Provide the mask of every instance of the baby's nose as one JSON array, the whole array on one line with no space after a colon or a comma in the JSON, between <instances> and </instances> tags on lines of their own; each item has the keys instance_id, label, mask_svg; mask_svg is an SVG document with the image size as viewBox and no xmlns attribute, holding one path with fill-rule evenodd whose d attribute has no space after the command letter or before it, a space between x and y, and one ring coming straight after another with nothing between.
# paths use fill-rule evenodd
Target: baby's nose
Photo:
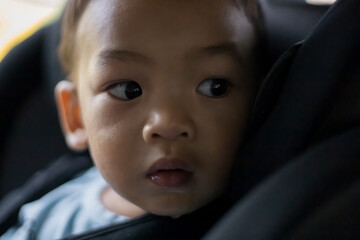
<instances>
[{"instance_id":1,"label":"baby's nose","mask_svg":"<svg viewBox=\"0 0 360 240\"><path fill-rule=\"evenodd\" d=\"M143 129L143 137L145 141L150 144L162 140L173 141L181 139L192 139L195 133L193 121L186 117L184 113L180 113L180 111L173 110L169 111L162 109L164 110L154 111L149 118Z\"/></svg>"}]
</instances>

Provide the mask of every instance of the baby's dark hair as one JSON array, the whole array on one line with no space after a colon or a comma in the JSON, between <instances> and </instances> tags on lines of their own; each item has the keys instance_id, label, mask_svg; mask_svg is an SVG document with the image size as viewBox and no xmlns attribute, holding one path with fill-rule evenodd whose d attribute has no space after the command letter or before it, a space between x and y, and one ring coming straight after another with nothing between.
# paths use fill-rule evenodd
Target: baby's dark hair
<instances>
[{"instance_id":1,"label":"baby's dark hair","mask_svg":"<svg viewBox=\"0 0 360 240\"><path fill-rule=\"evenodd\" d=\"M59 46L59 59L64 71L71 76L74 66L76 66L75 62L76 56L76 33L78 25L82 15L86 8L90 0L68 0L63 17L60 45ZM256 37L253 51L254 51L254 59L256 68L256 72L261 74L262 70L262 58L261 54L264 48L264 26L262 13L260 5L257 0L233 0L237 4L239 8L243 9L246 16L254 28Z\"/></svg>"}]
</instances>

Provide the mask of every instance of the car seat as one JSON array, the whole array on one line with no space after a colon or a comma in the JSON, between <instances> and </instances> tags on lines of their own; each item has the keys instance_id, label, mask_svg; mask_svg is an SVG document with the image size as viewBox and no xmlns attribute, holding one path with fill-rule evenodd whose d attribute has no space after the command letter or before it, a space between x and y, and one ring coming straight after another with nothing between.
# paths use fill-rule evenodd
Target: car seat
<instances>
[{"instance_id":1,"label":"car seat","mask_svg":"<svg viewBox=\"0 0 360 240\"><path fill-rule=\"evenodd\" d=\"M59 20L40 30L13 49L0 63L0 198L6 193L15 188L20 186L36 171L42 168L50 162L65 153L69 152L61 132L57 116L53 91L55 85L59 80L64 79L65 75L61 69L57 57L57 46L59 41L60 29L60 20Z\"/></svg>"},{"instance_id":2,"label":"car seat","mask_svg":"<svg viewBox=\"0 0 360 240\"><path fill-rule=\"evenodd\" d=\"M57 55L57 47L60 37L61 19L40 30L11 51L0 64L0 198L11 190L21 186L35 172L45 166L50 162L63 154L70 153L66 145L60 129L54 102L53 89L58 81L65 78L65 73L61 70ZM264 55L268 67L292 44L304 38L329 6L315 6L306 4L301 0L260 0L264 14L266 27L267 51Z\"/></svg>"},{"instance_id":3,"label":"car seat","mask_svg":"<svg viewBox=\"0 0 360 240\"><path fill-rule=\"evenodd\" d=\"M267 52L264 57L265 57L269 67L292 45L297 42L302 41L308 33L312 31L315 26L320 19L329 8L329 4L318 4L320 5L309 4L304 0L260 0L264 15L265 21L265 26L267 45Z\"/></svg>"},{"instance_id":4,"label":"car seat","mask_svg":"<svg viewBox=\"0 0 360 240\"><path fill-rule=\"evenodd\" d=\"M237 204L204 239L245 239L249 240L292 239L360 239L360 115L360 14L360 0L338 0L315 29L302 44L295 47L285 54L269 76L259 96L253 121L255 134L251 144L244 152L242 168L234 177L233 192L238 190L238 197L249 191Z\"/></svg>"}]
</instances>

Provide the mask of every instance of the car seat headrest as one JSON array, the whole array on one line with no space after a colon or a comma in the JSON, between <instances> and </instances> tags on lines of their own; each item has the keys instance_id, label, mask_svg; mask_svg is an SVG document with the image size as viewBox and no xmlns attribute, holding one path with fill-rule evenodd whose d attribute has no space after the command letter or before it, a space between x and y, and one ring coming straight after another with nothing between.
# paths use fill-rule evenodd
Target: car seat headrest
<instances>
[{"instance_id":1,"label":"car seat headrest","mask_svg":"<svg viewBox=\"0 0 360 240\"><path fill-rule=\"evenodd\" d=\"M360 97L358 93L360 77L359 65L360 61L360 46L358 42L360 38L360 2L356 0L349 0L343 1L339 0L333 6L314 30L301 45L294 48L277 63L265 82L259 94L255 107L253 121L255 131L244 148L238 170L247 169L242 174L247 175L247 179L239 182L246 182L250 186L261 179L298 154L327 137L334 135L345 129L350 128L360 122L360 106L353 106L360 101Z\"/></svg>"}]
</instances>

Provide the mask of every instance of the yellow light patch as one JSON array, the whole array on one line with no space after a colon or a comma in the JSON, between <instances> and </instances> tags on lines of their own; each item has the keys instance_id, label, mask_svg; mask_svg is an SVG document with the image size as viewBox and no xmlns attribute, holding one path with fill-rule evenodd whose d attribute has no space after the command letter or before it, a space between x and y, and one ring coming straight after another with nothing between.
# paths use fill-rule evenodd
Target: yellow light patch
<instances>
[{"instance_id":1,"label":"yellow light patch","mask_svg":"<svg viewBox=\"0 0 360 240\"><path fill-rule=\"evenodd\" d=\"M306 1L308 4L317 5L331 5L337 0L306 0Z\"/></svg>"},{"instance_id":2,"label":"yellow light patch","mask_svg":"<svg viewBox=\"0 0 360 240\"><path fill-rule=\"evenodd\" d=\"M0 0L0 62L12 48L27 38L43 26L58 16L59 11L64 1L57 1L57 4L49 4L41 3L41 1L21 0Z\"/></svg>"}]
</instances>

